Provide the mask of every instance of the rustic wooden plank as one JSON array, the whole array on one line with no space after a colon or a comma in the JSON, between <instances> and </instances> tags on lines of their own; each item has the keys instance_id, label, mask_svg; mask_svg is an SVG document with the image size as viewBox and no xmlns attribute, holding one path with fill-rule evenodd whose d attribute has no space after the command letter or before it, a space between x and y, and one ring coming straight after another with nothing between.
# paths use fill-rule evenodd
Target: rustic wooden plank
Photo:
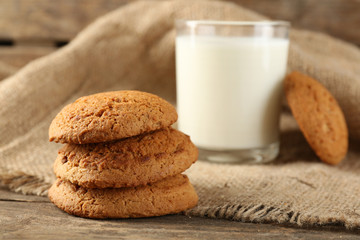
<instances>
[{"instance_id":1,"label":"rustic wooden plank","mask_svg":"<svg viewBox=\"0 0 360 240\"><path fill-rule=\"evenodd\" d=\"M60 0L55 3L51 0L2 0L0 3L0 39L21 39L30 40L28 39L59 41L67 41L72 38L82 29L96 18L108 12L128 3L134 0L99 0L95 1L81 0ZM237 3L266 15L275 19L281 19L291 21L294 27L297 27L325 32L335 36L360 45L360 31L357 31L360 23L360 0L274 0L270 1L266 0L227 0Z\"/></svg>"},{"instance_id":2,"label":"rustic wooden plank","mask_svg":"<svg viewBox=\"0 0 360 240\"><path fill-rule=\"evenodd\" d=\"M69 215L61 211L50 203L26 202L16 202L0 201L0 233L4 239L9 238L34 239L50 239L59 236L64 239L79 239L85 236L90 239L95 238L110 239L116 237L120 237L124 239L222 239L257 239L261 238L272 239L340 239L358 239L356 232L350 232L337 229L332 231L319 229L320 230L292 228L267 224L259 224L243 223L224 220L192 217L192 218L180 215L174 215L161 217L137 219L113 220L93 220L75 217Z\"/></svg>"},{"instance_id":3,"label":"rustic wooden plank","mask_svg":"<svg viewBox=\"0 0 360 240\"><path fill-rule=\"evenodd\" d=\"M25 202L41 202L48 203L50 202L48 198L46 197L37 196L33 195L25 195L9 191L5 186L0 185L0 202L2 201L6 201Z\"/></svg>"},{"instance_id":4,"label":"rustic wooden plank","mask_svg":"<svg viewBox=\"0 0 360 240\"><path fill-rule=\"evenodd\" d=\"M360 24L360 0L277 0L270 1L266 0L259 0L255 1L251 0L230 0L250 9L251 9L275 19L286 20L291 22L293 27L306 29L324 32L347 41L360 45L360 31L358 31Z\"/></svg>"},{"instance_id":5,"label":"rustic wooden plank","mask_svg":"<svg viewBox=\"0 0 360 240\"><path fill-rule=\"evenodd\" d=\"M72 38L90 22L99 16L129 2L130 0L99 0L95 1L81 0L74 1L72 0L60 0L55 2L51 0L2 0L0 3L0 39L38 39L36 40L49 39L55 41L66 41Z\"/></svg>"},{"instance_id":6,"label":"rustic wooden plank","mask_svg":"<svg viewBox=\"0 0 360 240\"><path fill-rule=\"evenodd\" d=\"M0 62L7 64L16 68L20 68L25 65L30 61L48 54L56 50L56 48L54 47L31 46L23 46L15 47L9 46L11 47L0 47Z\"/></svg>"},{"instance_id":7,"label":"rustic wooden plank","mask_svg":"<svg viewBox=\"0 0 360 240\"><path fill-rule=\"evenodd\" d=\"M289 226L282 226L271 224L260 224L244 223L218 219L213 219L193 217L189 217L181 215L174 215L150 218L117 220L93 220L71 216L65 213L57 208L45 198L33 196L24 196L19 194L8 192L5 188L0 188L0 235L4 239L56 239L60 237L63 239L95 238L110 239L114 238L129 239L244 239L333 239L358 239L359 230L355 231L348 231L341 227L331 226L315 228L296 228Z\"/></svg>"}]
</instances>

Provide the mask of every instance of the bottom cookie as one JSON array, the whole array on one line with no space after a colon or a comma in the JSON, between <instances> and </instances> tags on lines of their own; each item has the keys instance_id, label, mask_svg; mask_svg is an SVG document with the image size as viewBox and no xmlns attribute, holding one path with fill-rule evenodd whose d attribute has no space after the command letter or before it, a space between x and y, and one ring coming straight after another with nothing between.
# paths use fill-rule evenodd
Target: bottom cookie
<instances>
[{"instance_id":1,"label":"bottom cookie","mask_svg":"<svg viewBox=\"0 0 360 240\"><path fill-rule=\"evenodd\" d=\"M177 213L193 207L197 204L198 197L193 187L185 175L180 174L148 185L128 188L87 189L73 184L69 182L58 179L49 190L49 198L59 208L70 214L83 217L94 218L127 218L150 217Z\"/></svg>"}]
</instances>

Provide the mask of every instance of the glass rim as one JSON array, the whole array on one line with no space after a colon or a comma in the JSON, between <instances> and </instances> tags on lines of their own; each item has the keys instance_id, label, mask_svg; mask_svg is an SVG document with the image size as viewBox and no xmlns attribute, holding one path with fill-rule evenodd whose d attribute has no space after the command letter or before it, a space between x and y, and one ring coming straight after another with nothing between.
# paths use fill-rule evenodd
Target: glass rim
<instances>
[{"instance_id":1,"label":"glass rim","mask_svg":"<svg viewBox=\"0 0 360 240\"><path fill-rule=\"evenodd\" d=\"M182 23L188 26L192 27L201 25L205 25L226 26L250 26L248 27L255 26L263 26L284 27L290 27L290 22L286 21L278 20L274 20L254 21L236 21L216 20L191 20L181 19L177 19L175 20L176 24Z\"/></svg>"}]
</instances>

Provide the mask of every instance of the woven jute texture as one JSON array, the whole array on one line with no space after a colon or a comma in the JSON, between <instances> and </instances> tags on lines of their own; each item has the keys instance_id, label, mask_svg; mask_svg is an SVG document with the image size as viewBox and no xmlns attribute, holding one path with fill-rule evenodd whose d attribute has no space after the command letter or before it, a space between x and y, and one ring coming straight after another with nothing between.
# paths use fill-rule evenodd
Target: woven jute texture
<instances>
[{"instance_id":1,"label":"woven jute texture","mask_svg":"<svg viewBox=\"0 0 360 240\"><path fill-rule=\"evenodd\" d=\"M81 32L70 44L54 53L32 62L12 76L0 82L0 180L11 189L26 194L46 195L47 190L54 179L52 164L61 145L48 142L48 128L51 120L63 106L81 96L108 90L137 89L158 94L175 104L175 84L174 19L255 20L262 20L267 18L230 3L211 1L183 1L157 2L146 1L129 4L102 17ZM360 227L360 151L359 142L355 139L360 139L360 52L358 48L325 35L308 31L292 30L288 71L295 70L303 72L319 80L332 92L339 102L345 113L352 139L352 145L346 159L338 166L330 166L320 162L308 146L290 114L285 111L282 118L281 156L270 165L238 165L214 164L198 161L187 172L199 195L200 199L198 206L185 213L192 216L203 216L253 222L267 222L292 223L300 225L339 224L349 228Z\"/></svg>"}]
</instances>

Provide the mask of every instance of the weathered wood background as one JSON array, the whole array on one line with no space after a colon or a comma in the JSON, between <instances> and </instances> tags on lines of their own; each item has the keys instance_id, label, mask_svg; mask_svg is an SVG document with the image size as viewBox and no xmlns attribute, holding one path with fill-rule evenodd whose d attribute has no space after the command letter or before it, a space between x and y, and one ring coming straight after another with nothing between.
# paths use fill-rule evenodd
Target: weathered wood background
<instances>
[{"instance_id":1,"label":"weathered wood background","mask_svg":"<svg viewBox=\"0 0 360 240\"><path fill-rule=\"evenodd\" d=\"M0 79L12 74L31 60L50 53L68 42L82 29L98 17L121 6L129 3L134 0L98 0L94 1L84 0L59 0L55 1L49 0L0 0ZM294 27L324 32L360 46L360 0L246 0L229 0L275 19L287 20L291 22Z\"/></svg>"}]
</instances>

